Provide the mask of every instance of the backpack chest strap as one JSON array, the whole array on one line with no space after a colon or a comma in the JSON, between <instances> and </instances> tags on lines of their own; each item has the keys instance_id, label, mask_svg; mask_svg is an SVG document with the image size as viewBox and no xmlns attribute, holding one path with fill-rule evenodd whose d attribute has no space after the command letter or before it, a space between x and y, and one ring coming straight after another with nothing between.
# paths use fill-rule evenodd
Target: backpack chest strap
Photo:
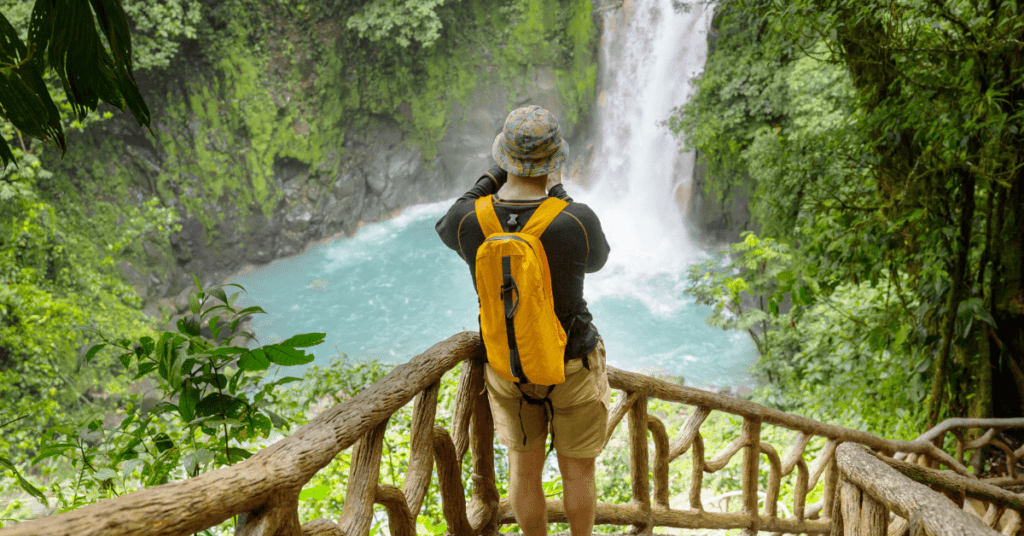
<instances>
[{"instance_id":1,"label":"backpack chest strap","mask_svg":"<svg viewBox=\"0 0 1024 536\"><path fill-rule=\"evenodd\" d=\"M558 198L550 197L543 201L530 217L521 232L539 238L562 210L568 206L568 202ZM478 221L485 237L497 233L504 232L494 208L492 195L476 199L475 204L475 209Z\"/></svg>"}]
</instances>

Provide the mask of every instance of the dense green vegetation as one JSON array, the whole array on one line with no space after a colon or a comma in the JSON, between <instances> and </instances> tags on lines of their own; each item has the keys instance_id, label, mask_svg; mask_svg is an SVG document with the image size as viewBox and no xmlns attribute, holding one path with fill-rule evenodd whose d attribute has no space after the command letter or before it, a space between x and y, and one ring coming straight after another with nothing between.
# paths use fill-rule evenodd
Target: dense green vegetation
<instances>
[{"instance_id":1,"label":"dense green vegetation","mask_svg":"<svg viewBox=\"0 0 1024 536\"><path fill-rule=\"evenodd\" d=\"M51 202L54 193L68 186L42 165L38 152L30 149L36 137L65 150L65 127L82 128L101 101L129 110L141 124L148 124L149 112L132 78L132 59L127 20L118 8L100 12L95 19L88 4L54 6L43 1L32 11L28 3L5 3L0 28L4 45L0 59L4 80L0 96L0 107L6 120L0 127L0 154L6 171L0 175L0 398L3 402L0 421L8 429L0 440L2 452L27 453L40 441L36 431L64 416L67 408L96 407L95 394L114 388L108 360L100 360L95 367L83 366L81 349L88 340L81 330L100 327L114 336L133 336L149 328L139 310L139 297L113 272L114 258L142 234L165 240L173 228L171 211L157 208L152 201L114 213L77 206L77 217L69 218ZM64 90L48 89L43 75L52 76L48 83ZM6 141L18 140L13 153ZM100 45L101 31L108 46Z\"/></svg>"},{"instance_id":2,"label":"dense green vegetation","mask_svg":"<svg viewBox=\"0 0 1024 536\"><path fill-rule=\"evenodd\" d=\"M212 244L226 204L268 215L281 197L273 180L276 162L290 159L311 167L313 178L330 184L333 170L345 167L345 136L382 117L395 122L428 163L434 156L454 105L488 84L520 89L539 65L554 70L571 127L584 118L596 81L596 35L590 0L338 1L173 0L121 2L132 32L131 55L103 22L95 39L77 52L111 58L131 63L103 80L90 70L99 100L66 96L60 75L86 61L45 70L28 36L34 8L47 2L0 0L4 42L0 69L39 78L54 108L36 112L36 123L0 122L6 168L0 174L0 438L3 486L42 487L61 510L235 461L272 427L303 420L298 405L309 404L311 390L329 388L317 379L304 382L296 398L273 400L242 390L231 396L245 397L221 430L196 423L214 416L189 410L183 399L201 406L211 385L221 388L226 362L239 358L238 352L223 354L219 362L185 368L177 380L164 368L129 367L112 351L88 352L101 339L160 365L160 348L194 352L203 345L189 326L157 332L158 320L142 314L143 306L159 297L125 283L138 266L168 282L178 275L168 239L186 216L200 219ZM117 84L133 70L146 101L140 107ZM118 3L112 0L76 4L71 20L85 28L95 6ZM97 102L130 109L145 125L152 109L151 132ZM330 377L340 381L359 377L360 364ZM31 515L14 504L0 518ZM155 383L162 398L143 395ZM112 429L110 415L129 416ZM17 111L4 100L5 120ZM18 50L11 35L31 45ZM522 97L513 90L509 104Z\"/></svg>"},{"instance_id":3,"label":"dense green vegetation","mask_svg":"<svg viewBox=\"0 0 1024 536\"><path fill-rule=\"evenodd\" d=\"M704 154L712 178L708 194L718 196L736 186L755 192L751 209L761 229L732 247L726 266L707 265L693 271L694 294L716 308L713 324L750 331L761 351L760 374L769 381L768 402L827 420L842 420L886 435L913 436L927 423L954 416L1011 416L1024 414L1022 265L1024 229L1024 64L1021 59L1024 13L1018 2L995 0L988 2L907 0L895 2L730 0L719 3L717 49L699 80L696 96L671 119L675 129Z\"/></svg>"}]
</instances>

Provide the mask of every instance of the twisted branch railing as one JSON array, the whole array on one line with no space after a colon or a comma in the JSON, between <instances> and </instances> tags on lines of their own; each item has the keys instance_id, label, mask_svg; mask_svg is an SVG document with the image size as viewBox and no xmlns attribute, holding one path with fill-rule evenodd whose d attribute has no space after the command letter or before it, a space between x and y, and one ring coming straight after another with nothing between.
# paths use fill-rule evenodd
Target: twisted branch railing
<instances>
[{"instance_id":1,"label":"twisted branch railing","mask_svg":"<svg viewBox=\"0 0 1024 536\"><path fill-rule=\"evenodd\" d=\"M412 536L435 467L444 515L451 536L496 535L500 525L515 522L509 504L498 496L494 475L493 424L483 382L483 346L477 334L465 332L449 338L395 369L363 392L325 411L306 425L243 462L189 479L106 500L77 510L0 529L0 535L186 535L214 526L237 514L236 535L321 535L366 536L372 523L374 503L385 507L392 536ZM900 455L918 465L887 457L888 461L935 473L933 466L943 466L977 484L964 462L965 452L998 447L1008 459L1007 476L994 483L1003 486L1024 483L1015 470L1024 449L1012 450L996 437L997 430L1024 426L1024 420L949 421L915 441L895 441L781 412L743 400L686 387L609 367L609 385L624 392L609 413L608 438L623 419L627 420L632 500L626 504L597 503L596 524L627 526L635 534L652 534L654 527L742 529L746 532L836 534L836 523L846 519L837 508L840 475L857 488L859 469L837 468L837 449L843 443L858 443L886 456ZM300 525L297 495L314 474L351 446L351 471L340 520L316 519ZM390 416L414 399L408 470L401 488L379 483L383 439ZM701 493L704 474L722 470L739 454L741 467L740 512L707 512ZM960 507L975 501L992 510L990 527L1002 522L1005 536L1016 536L1021 520L1005 513L1017 508L1005 490L989 485L984 493L964 486ZM743 418L739 437L708 459L700 429L713 410ZM462 367L450 432L434 424L440 378L461 362ZM650 398L690 406L687 421L673 440L662 421L647 412ZM669 464L689 452L693 461L685 507L671 507ZM797 432L784 456L761 437L765 424ZM794 474L792 513L780 518L777 507L782 481ZM461 475L461 463L468 451L472 457L472 496L467 502ZM546 507L549 522L567 521L562 501L549 500ZM955 458L939 448L947 432L959 440ZM814 460L805 460L806 449L815 437L825 439ZM807 506L807 497L821 482L823 490L821 504ZM759 490L760 476L767 469L767 488ZM984 429L971 441L965 430ZM887 511L907 513L889 504Z\"/></svg>"},{"instance_id":2,"label":"twisted branch railing","mask_svg":"<svg viewBox=\"0 0 1024 536\"><path fill-rule=\"evenodd\" d=\"M841 503L836 505L831 532L832 536L1000 536L995 529L1002 524L1002 536L1013 536L1021 528L1021 515L1024 511L1024 496L1010 492L987 483L873 454L856 445L844 444L839 447L836 456L842 477L841 488ZM970 514L962 508L969 499L983 506L980 516Z\"/></svg>"}]
</instances>

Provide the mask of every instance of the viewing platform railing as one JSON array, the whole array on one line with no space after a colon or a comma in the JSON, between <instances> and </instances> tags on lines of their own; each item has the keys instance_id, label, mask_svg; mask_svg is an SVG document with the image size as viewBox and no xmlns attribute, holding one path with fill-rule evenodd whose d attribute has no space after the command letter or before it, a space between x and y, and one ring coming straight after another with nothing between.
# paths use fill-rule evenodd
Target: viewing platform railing
<instances>
[{"instance_id":1,"label":"viewing platform railing","mask_svg":"<svg viewBox=\"0 0 1024 536\"><path fill-rule=\"evenodd\" d=\"M1003 489L1024 484L1017 470L1024 448L1013 450L997 437L998 430L1024 427L1024 419L950 420L914 441L886 440L868 433L814 421L726 395L704 391L609 367L610 386L623 392L609 414L609 437L624 418L627 422L632 499L624 504L598 503L595 525L618 525L633 534L650 534L658 527L697 529L742 529L744 533L825 534L852 536L992 534L1015 536L1021 527L1022 496ZM237 515L236 535L286 536L313 535L365 536L370 532L375 502L385 507L392 536L411 536L436 466L443 513L451 536L496 535L501 525L515 522L507 501L499 497L495 479L493 423L483 383L483 345L477 333L462 332L434 346L350 399L331 407L291 434L242 462L188 479L105 500L76 510L1 528L0 535L184 535L207 529ZM350 472L343 509L339 519L299 522L298 499L303 486L342 451L351 447ZM384 434L391 415L413 401L408 470L401 488L379 483ZM706 510L702 489L704 475L724 469L737 454L740 458L739 512ZM742 418L739 436L709 459L700 427L714 410ZM1006 476L984 484L964 464L967 452L998 448L1006 459ZM462 363L451 431L434 424L441 376ZM669 463L689 452L693 463L689 476L690 486L684 505L670 505ZM649 398L685 405L687 421L675 438L670 438L662 421L647 411ZM784 454L761 438L763 425L777 426L797 433ZM779 492L785 478L793 480L793 502L786 516L779 516ZM467 502L460 466L467 452L472 456L472 495ZM547 501L548 522L567 521L561 500ZM805 459L805 450L816 436L825 442L812 461ZM956 457L939 448L948 433L956 439ZM807 506L808 495L822 481L822 501ZM954 504L930 489L954 498ZM759 489L766 470L767 486ZM963 511L981 512L980 519Z\"/></svg>"}]
</instances>

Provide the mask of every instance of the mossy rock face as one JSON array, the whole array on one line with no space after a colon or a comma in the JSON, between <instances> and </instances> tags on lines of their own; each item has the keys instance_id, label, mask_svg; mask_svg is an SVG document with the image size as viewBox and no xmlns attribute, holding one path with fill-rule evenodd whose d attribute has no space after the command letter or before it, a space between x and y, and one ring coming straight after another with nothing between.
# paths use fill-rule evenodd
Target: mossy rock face
<instances>
[{"instance_id":1,"label":"mossy rock face","mask_svg":"<svg viewBox=\"0 0 1024 536\"><path fill-rule=\"evenodd\" d=\"M87 206L137 204L154 197L178 212L181 228L168 243L140 244L122 270L148 302L176 295L192 285L192 274L199 274L203 283L221 281L245 265L260 264L303 251L308 245L332 236L353 234L362 223L381 220L410 205L452 198L464 192L493 162L490 148L510 109L527 104L540 104L559 117L577 163L586 158L585 121L577 95L570 99L564 93L572 75L587 65L533 65L499 50L497 41L473 47L412 51L374 71L365 62L382 60L343 56L344 32L316 42L279 26L264 39L269 52L246 46L222 47L215 61L200 49L185 48L176 65L159 75L140 76L140 85L153 113L153 136L121 114L72 135L69 157L50 164L83 186L76 202ZM589 13L590 2L567 3ZM303 61L284 61L278 48ZM596 61L596 50L574 56ZM592 37L579 42L595 48L598 41Z\"/></svg>"},{"instance_id":2,"label":"mossy rock face","mask_svg":"<svg viewBox=\"0 0 1024 536\"><path fill-rule=\"evenodd\" d=\"M695 160L693 176L693 185L687 203L687 215L705 240L721 243L739 241L741 233L745 231L758 231L759 227L754 223L750 205L755 186L752 180L746 176L737 181L728 182L718 188L721 192L720 196L709 196L704 192L713 191L707 182L714 179L707 174L707 165L698 150Z\"/></svg>"}]
</instances>

